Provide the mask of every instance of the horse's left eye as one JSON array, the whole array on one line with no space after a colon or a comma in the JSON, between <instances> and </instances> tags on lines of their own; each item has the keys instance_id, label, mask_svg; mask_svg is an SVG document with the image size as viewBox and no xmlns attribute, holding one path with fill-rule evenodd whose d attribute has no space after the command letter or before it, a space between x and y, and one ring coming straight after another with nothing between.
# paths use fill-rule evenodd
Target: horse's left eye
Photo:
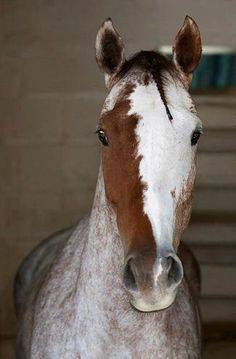
<instances>
[{"instance_id":1,"label":"horse's left eye","mask_svg":"<svg viewBox=\"0 0 236 359\"><path fill-rule=\"evenodd\" d=\"M198 129L194 131L191 138L191 144L192 146L196 145L202 133L202 130L200 129Z\"/></svg>"},{"instance_id":2,"label":"horse's left eye","mask_svg":"<svg viewBox=\"0 0 236 359\"><path fill-rule=\"evenodd\" d=\"M108 139L104 131L105 130L100 129L95 132L98 134L98 137L100 141L104 146L108 146L109 142L108 143Z\"/></svg>"}]
</instances>

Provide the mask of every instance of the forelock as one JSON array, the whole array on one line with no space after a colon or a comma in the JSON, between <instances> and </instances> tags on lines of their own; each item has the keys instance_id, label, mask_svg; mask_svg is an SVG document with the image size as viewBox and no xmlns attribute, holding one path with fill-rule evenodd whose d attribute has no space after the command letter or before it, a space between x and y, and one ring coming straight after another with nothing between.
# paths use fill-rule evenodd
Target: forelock
<instances>
[{"instance_id":1,"label":"forelock","mask_svg":"<svg viewBox=\"0 0 236 359\"><path fill-rule=\"evenodd\" d=\"M141 51L133 56L129 59L125 61L120 70L114 79L114 84L121 80L127 76L131 76L135 74L139 73L138 81L140 81L146 85L148 85L151 80L155 82L166 110L169 120L173 119L171 114L169 110L165 94L165 87L169 79L171 78L174 80L180 80L178 72L173 62L166 57L159 53L154 51Z\"/></svg>"},{"instance_id":2,"label":"forelock","mask_svg":"<svg viewBox=\"0 0 236 359\"><path fill-rule=\"evenodd\" d=\"M148 71L149 72L156 77L156 76L164 71L170 73L173 77L177 76L177 70L173 62L163 55L157 52L153 51L140 51L127 60L125 61L117 75L118 78L121 78L128 72L132 69L140 69L144 71Z\"/></svg>"}]
</instances>

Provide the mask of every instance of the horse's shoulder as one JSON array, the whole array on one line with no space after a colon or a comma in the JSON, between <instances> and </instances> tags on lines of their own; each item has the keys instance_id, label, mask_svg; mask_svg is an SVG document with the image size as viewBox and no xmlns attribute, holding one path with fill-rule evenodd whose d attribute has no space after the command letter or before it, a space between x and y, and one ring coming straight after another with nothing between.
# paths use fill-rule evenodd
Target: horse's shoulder
<instances>
[{"instance_id":1,"label":"horse's shoulder","mask_svg":"<svg viewBox=\"0 0 236 359\"><path fill-rule=\"evenodd\" d=\"M67 303L70 302L71 292L74 288L73 283L76 279L76 272L74 266L75 261L72 260L73 256L78 256L76 263L79 269L79 253L86 239L88 231L88 218L85 218L75 227L58 232L43 241L34 249L30 253L22 262L16 275L14 293L17 313L20 320L17 341L17 352L19 358L27 356L32 344L32 339L34 336L34 332L40 333L40 338L44 330L41 326L51 326L50 318L51 314L60 312L63 319L72 314L73 308L67 307ZM37 317L44 318L44 320L38 320Z\"/></svg>"},{"instance_id":2,"label":"horse's shoulder","mask_svg":"<svg viewBox=\"0 0 236 359\"><path fill-rule=\"evenodd\" d=\"M15 277L14 286L14 297L17 316L21 313L31 291L36 291L52 269L55 263L62 257L61 261L63 261L63 257L62 253L66 250L66 247L72 245L69 243L71 238L76 236L77 241L81 239L79 235L83 233L88 221L86 217L85 219L81 220L78 225L57 232L40 242L23 260L19 267ZM82 241L82 234L81 238Z\"/></svg>"}]
</instances>

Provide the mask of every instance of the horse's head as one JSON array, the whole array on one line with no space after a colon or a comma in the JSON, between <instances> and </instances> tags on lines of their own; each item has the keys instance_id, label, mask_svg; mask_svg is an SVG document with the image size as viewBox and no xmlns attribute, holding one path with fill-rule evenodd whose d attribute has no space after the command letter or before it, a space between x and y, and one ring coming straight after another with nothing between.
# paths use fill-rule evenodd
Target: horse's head
<instances>
[{"instance_id":1,"label":"horse's head","mask_svg":"<svg viewBox=\"0 0 236 359\"><path fill-rule=\"evenodd\" d=\"M96 56L98 64L105 74L106 85L110 91L104 105L97 130L98 136L104 146L102 152L102 166L107 200L116 213L118 229L121 236L125 254L124 275L123 280L133 306L142 311L150 311L164 309L172 304L183 277L183 268L177 252L181 235L189 220L192 192L195 175L195 163L196 145L202 131L202 126L188 91L193 72L199 62L201 54L201 42L198 27L190 17L186 17L185 22L176 37L173 49L173 62L153 51L141 51L129 60L125 60L122 40L110 19L104 22L98 33L96 41Z\"/></svg>"}]
</instances>

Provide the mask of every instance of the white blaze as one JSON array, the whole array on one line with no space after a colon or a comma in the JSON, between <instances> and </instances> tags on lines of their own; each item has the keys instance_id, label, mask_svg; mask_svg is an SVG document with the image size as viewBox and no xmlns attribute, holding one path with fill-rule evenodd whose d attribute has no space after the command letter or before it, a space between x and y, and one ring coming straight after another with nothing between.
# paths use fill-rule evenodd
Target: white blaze
<instances>
[{"instance_id":1,"label":"white blaze","mask_svg":"<svg viewBox=\"0 0 236 359\"><path fill-rule=\"evenodd\" d=\"M172 245L176 204L190 173L195 149L191 145L191 136L196 127L200 122L197 116L190 111L192 103L188 93L180 82L175 83L169 74L169 81L166 85L165 92L169 109L173 118L172 122L169 120L162 100L160 94L154 81L147 86L138 84L130 96L131 104L129 115L136 114L140 117L136 130L136 134L138 142L137 156L141 156L139 168L141 178L146 187L143 193L144 212L149 218L152 228L155 240L158 245L159 250L164 248L171 249ZM174 190L175 196L172 195Z\"/></svg>"}]
</instances>

